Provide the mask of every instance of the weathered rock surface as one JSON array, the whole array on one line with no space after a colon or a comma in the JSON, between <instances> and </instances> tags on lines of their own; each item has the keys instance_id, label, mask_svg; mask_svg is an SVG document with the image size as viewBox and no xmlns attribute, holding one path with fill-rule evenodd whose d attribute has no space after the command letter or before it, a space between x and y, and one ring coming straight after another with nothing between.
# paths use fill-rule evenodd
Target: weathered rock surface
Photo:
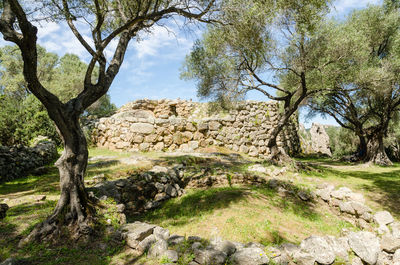
<instances>
[{"instance_id":1,"label":"weathered rock surface","mask_svg":"<svg viewBox=\"0 0 400 265\"><path fill-rule=\"evenodd\" d=\"M134 222L136 223L129 223L122 226L122 229L124 237L126 238L127 244L129 246L132 248L136 248L139 243L147 237L151 235L152 234L155 227L155 225L152 225L144 223L138 222Z\"/></svg>"},{"instance_id":2,"label":"weathered rock surface","mask_svg":"<svg viewBox=\"0 0 400 265\"><path fill-rule=\"evenodd\" d=\"M301 242L300 246L303 251L310 254L314 257L317 262L321 264L332 264L335 259L335 253L334 253L332 248L328 243L325 238L320 237L316 236L310 236Z\"/></svg>"},{"instance_id":3,"label":"weathered rock surface","mask_svg":"<svg viewBox=\"0 0 400 265\"><path fill-rule=\"evenodd\" d=\"M194 260L200 264L210 264L221 265L225 264L226 258L227 260L227 256L224 252L211 248L207 248L203 249L195 249L194 252L195 258Z\"/></svg>"},{"instance_id":4,"label":"weathered rock surface","mask_svg":"<svg viewBox=\"0 0 400 265\"><path fill-rule=\"evenodd\" d=\"M35 169L41 167L50 163L56 159L58 155L56 146L54 142L45 137L39 136L34 141L33 147L27 147L20 145L9 147L4 146L0 146L0 182L6 181L14 179L18 177L24 176Z\"/></svg>"},{"instance_id":5,"label":"weathered rock surface","mask_svg":"<svg viewBox=\"0 0 400 265\"><path fill-rule=\"evenodd\" d=\"M242 250L238 251L234 254L232 255L231 260L232 264L241 265L259 265L268 264L269 260L269 259L266 254L262 249L258 248L243 248Z\"/></svg>"},{"instance_id":6,"label":"weathered rock surface","mask_svg":"<svg viewBox=\"0 0 400 265\"><path fill-rule=\"evenodd\" d=\"M179 150L183 152L190 152L211 145L224 146L235 151L239 151L263 158L268 156L270 151L264 144L269 130L275 126L278 121L279 110L277 102L261 102L251 101L239 102L236 107L229 111L229 114L217 113L210 117L207 111L207 104L181 100L140 100L126 104L120 108L115 115L108 118L101 118L93 127L93 140L97 145L113 149L139 151L162 151L167 150L172 151ZM286 153L293 154L299 152L300 146L297 131L298 123L295 116L278 137L277 142L279 147L285 149Z\"/></svg>"},{"instance_id":7,"label":"weathered rock surface","mask_svg":"<svg viewBox=\"0 0 400 265\"><path fill-rule=\"evenodd\" d=\"M328 156L332 156L332 154L330 148L330 142L328 134L327 134L323 125L317 123L313 123L310 130L312 151L315 153L323 154Z\"/></svg>"},{"instance_id":8,"label":"weathered rock surface","mask_svg":"<svg viewBox=\"0 0 400 265\"><path fill-rule=\"evenodd\" d=\"M374 221L379 225L387 225L393 222L394 220L391 214L387 211L382 211L375 213L374 217Z\"/></svg>"},{"instance_id":9,"label":"weathered rock surface","mask_svg":"<svg viewBox=\"0 0 400 265\"><path fill-rule=\"evenodd\" d=\"M376 263L378 258L378 255L380 251L380 246L379 239L375 235L370 232L351 232L348 236L350 248L354 251L355 254L365 262L372 265Z\"/></svg>"},{"instance_id":10,"label":"weathered rock surface","mask_svg":"<svg viewBox=\"0 0 400 265\"><path fill-rule=\"evenodd\" d=\"M381 248L385 251L390 253L394 253L396 250L400 249L400 238L397 238L388 233L386 234L384 234L381 239Z\"/></svg>"}]
</instances>

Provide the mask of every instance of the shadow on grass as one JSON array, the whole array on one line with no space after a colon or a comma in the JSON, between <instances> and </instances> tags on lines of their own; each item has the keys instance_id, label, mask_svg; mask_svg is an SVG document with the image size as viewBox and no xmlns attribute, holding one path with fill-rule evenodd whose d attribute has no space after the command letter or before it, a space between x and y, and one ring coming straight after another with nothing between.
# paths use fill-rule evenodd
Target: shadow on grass
<instances>
[{"instance_id":1,"label":"shadow on grass","mask_svg":"<svg viewBox=\"0 0 400 265\"><path fill-rule=\"evenodd\" d=\"M164 203L162 207L139 216L128 216L129 221L139 220L152 223L162 223L166 222L170 225L177 226L183 226L194 220L198 219L219 209L227 208L232 204L239 203L247 203L249 198L260 198L265 200L269 204L281 209L283 211L290 212L303 218L314 221L320 219L320 215L314 210L314 205L310 202L305 202L301 200L294 195L289 193L279 195L277 190L264 185L260 187L249 186L245 187L227 187L211 188L204 190L195 190L191 191L180 198L172 199Z\"/></svg>"},{"instance_id":2,"label":"shadow on grass","mask_svg":"<svg viewBox=\"0 0 400 265\"><path fill-rule=\"evenodd\" d=\"M99 168L99 169L107 167L114 166L120 163L120 161L116 160L105 160L107 161L90 162L88 165L88 169L93 168Z\"/></svg>"},{"instance_id":3,"label":"shadow on grass","mask_svg":"<svg viewBox=\"0 0 400 265\"><path fill-rule=\"evenodd\" d=\"M68 264L97 264L102 265L110 264L111 259L122 252L124 248L124 241L119 238L115 240L103 224L96 224L95 233L91 241L83 242L77 241L66 234L62 232L58 235L57 243L33 242L19 249L18 245L19 241L30 233L37 224L42 221L53 211L56 201L48 201L40 202L29 202L11 207L7 213L7 217L0 222L0 263L9 257L13 257L21 261L21 264L44 264L49 265Z\"/></svg>"},{"instance_id":4,"label":"shadow on grass","mask_svg":"<svg viewBox=\"0 0 400 265\"><path fill-rule=\"evenodd\" d=\"M43 175L37 176L32 176L32 175L19 178L8 182L0 183L0 195L7 195L15 193L19 193L23 192L25 196L26 195L36 194L41 193L45 193L58 194L59 190L58 184L59 182L59 178L58 169L55 167L50 167L48 173Z\"/></svg>"},{"instance_id":5,"label":"shadow on grass","mask_svg":"<svg viewBox=\"0 0 400 265\"><path fill-rule=\"evenodd\" d=\"M231 171L239 171L241 172L246 170L246 166L253 162L247 160L238 154L211 153L207 155L201 156L188 155L172 156L165 156L160 158L157 162L165 162L170 165L177 164L183 164L187 168L191 168L196 170L201 169L208 169L208 170L220 168L228 169Z\"/></svg>"}]
</instances>

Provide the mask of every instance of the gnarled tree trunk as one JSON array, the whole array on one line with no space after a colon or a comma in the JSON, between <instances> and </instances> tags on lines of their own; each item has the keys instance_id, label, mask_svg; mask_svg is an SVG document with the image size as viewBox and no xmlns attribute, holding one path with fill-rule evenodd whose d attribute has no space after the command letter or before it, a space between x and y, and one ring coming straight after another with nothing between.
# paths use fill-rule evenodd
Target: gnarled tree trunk
<instances>
[{"instance_id":1,"label":"gnarled tree trunk","mask_svg":"<svg viewBox=\"0 0 400 265\"><path fill-rule=\"evenodd\" d=\"M368 147L367 146L367 142L365 136L361 135L359 135L359 144L357 152L357 156L359 160L364 160L365 156L366 156Z\"/></svg>"},{"instance_id":2,"label":"gnarled tree trunk","mask_svg":"<svg viewBox=\"0 0 400 265\"><path fill-rule=\"evenodd\" d=\"M379 165L388 166L393 164L390 160L386 153L383 141L384 136L383 133L378 133L368 137L367 150L366 154L363 161L373 163Z\"/></svg>"},{"instance_id":3,"label":"gnarled tree trunk","mask_svg":"<svg viewBox=\"0 0 400 265\"><path fill-rule=\"evenodd\" d=\"M60 175L60 198L52 214L41 224L35 228L32 232L22 243L34 240L39 241L45 239L51 239L57 236L59 228L64 225L68 225L73 233L72 236L78 238L83 235L89 235L91 231L89 223L94 212L92 207L89 203L88 196L84 186L84 177L87 165L88 155L87 143L83 132L79 123L79 115L73 115L73 117L67 117L64 115L63 124L66 125L59 129L64 145L64 149L61 156L55 164L58 167Z\"/></svg>"}]
</instances>

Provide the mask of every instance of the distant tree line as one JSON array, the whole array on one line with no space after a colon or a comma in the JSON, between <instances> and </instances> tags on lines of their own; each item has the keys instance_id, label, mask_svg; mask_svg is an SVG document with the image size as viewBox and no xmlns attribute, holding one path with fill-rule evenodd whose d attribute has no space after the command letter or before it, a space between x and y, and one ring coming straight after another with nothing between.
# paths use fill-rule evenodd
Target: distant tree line
<instances>
[{"instance_id":1,"label":"distant tree line","mask_svg":"<svg viewBox=\"0 0 400 265\"><path fill-rule=\"evenodd\" d=\"M19 49L13 45L0 48L0 145L28 144L34 138L39 135L47 136L53 140L59 145L61 140L54 124L50 118L45 108L40 102L29 90L23 75L23 61ZM52 88L51 91L56 95L64 102L73 97L77 96L83 89L83 80L87 64L80 60L79 56L72 54L66 54L60 58L57 54L45 51L46 49L38 45L38 75L41 82ZM115 111L116 106L110 102L110 98L107 93L90 106L85 112L83 116L101 117L110 115Z\"/></svg>"}]
</instances>

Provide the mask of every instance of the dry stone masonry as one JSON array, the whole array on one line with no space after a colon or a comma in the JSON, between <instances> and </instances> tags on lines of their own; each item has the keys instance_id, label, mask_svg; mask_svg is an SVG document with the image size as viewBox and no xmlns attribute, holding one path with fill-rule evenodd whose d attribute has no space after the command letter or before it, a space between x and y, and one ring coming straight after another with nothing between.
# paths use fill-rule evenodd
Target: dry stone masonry
<instances>
[{"instance_id":1,"label":"dry stone masonry","mask_svg":"<svg viewBox=\"0 0 400 265\"><path fill-rule=\"evenodd\" d=\"M315 192L311 192L299 189L279 177L286 172L287 168L277 169L272 172L259 164L249 167L250 174L246 176L240 175L236 176L231 180L238 184L265 185L269 188L276 190L278 196L296 196L305 201L314 201L318 199L328 204L345 220L358 226L361 230L351 231L344 229L339 237L327 235L312 235L306 238L298 245L287 243L275 246L265 246L261 244L252 242L246 243L232 242L216 237L209 239L205 239L195 236L170 235L168 230L158 226L142 222L126 223L126 218L122 218L122 223L121 233L128 246L139 253L147 253L148 257L167 264L175 264L180 260L190 260L189 265L210 264L226 264L249 265L276 264L286 265L290 264L307 265L323 264L374 265L400 265L400 223L396 222L390 213L386 211L373 212L365 203L365 199L362 194L354 192L345 186L337 188L329 184L317 184ZM94 194L102 199L112 197L120 204L116 206L121 214L148 211L160 206L162 202L170 198L180 196L185 193L185 188L204 188L214 186L225 186L230 185L225 175L204 176L198 179L195 175L188 174L188 167L182 164L175 164L167 167L157 165L148 171L132 175L128 178L109 181L101 181L93 187Z\"/></svg>"},{"instance_id":2,"label":"dry stone masonry","mask_svg":"<svg viewBox=\"0 0 400 265\"><path fill-rule=\"evenodd\" d=\"M56 145L52 141L45 137L38 137L35 141L34 139L33 147L28 147L20 145L10 147L4 146L0 146L0 182L9 180L26 175L29 172L35 169L43 166L50 163L57 158L57 152Z\"/></svg>"},{"instance_id":3,"label":"dry stone masonry","mask_svg":"<svg viewBox=\"0 0 400 265\"><path fill-rule=\"evenodd\" d=\"M319 124L317 123L313 123L309 131L305 129L304 125L302 124L299 125L299 133L301 149L301 152L305 154L314 154L325 155L331 157L332 155L330 147L330 139L325 129L326 125Z\"/></svg>"},{"instance_id":4,"label":"dry stone masonry","mask_svg":"<svg viewBox=\"0 0 400 265\"><path fill-rule=\"evenodd\" d=\"M273 101L267 102L245 101L240 103L233 109L226 113L208 114L208 104L182 100L140 100L126 104L114 115L108 118L102 118L96 123L93 133L93 140L98 146L113 149L135 151L192 151L212 145L223 146L234 151L239 151L255 157L264 157L268 155L269 151L266 146L269 131L277 124L279 114L278 103ZM294 117L292 121L278 137L278 145L286 150L290 155L299 152L299 139L297 133L298 126L297 117Z\"/></svg>"}]
</instances>

